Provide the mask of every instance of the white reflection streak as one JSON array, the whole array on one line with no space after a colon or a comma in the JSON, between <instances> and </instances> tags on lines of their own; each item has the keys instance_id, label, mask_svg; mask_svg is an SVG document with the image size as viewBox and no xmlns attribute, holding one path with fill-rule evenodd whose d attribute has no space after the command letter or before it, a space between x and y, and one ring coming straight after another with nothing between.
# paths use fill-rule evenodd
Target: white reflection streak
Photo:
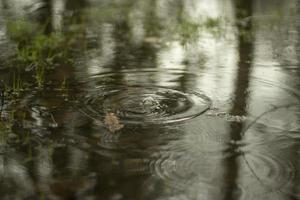
<instances>
[{"instance_id":1,"label":"white reflection streak","mask_svg":"<svg viewBox=\"0 0 300 200\"><path fill-rule=\"evenodd\" d=\"M276 68L279 64L280 67L280 58L274 57L276 49L282 49L284 44L288 43L288 46L295 45L294 42L290 41L287 34L282 35L280 41L278 41L278 33L275 31L270 31L265 29L265 24L272 24L272 18L267 18L263 20L256 20L257 27L255 35L256 40L254 48L254 61L253 76L264 82L270 83L263 88L259 84L251 85L254 97L251 106L256 115L265 110L269 109L271 104L281 105L289 103L291 97L284 88L288 88L287 84L291 83L293 81L290 76L284 73L284 69ZM256 6L254 16L263 16L273 12L272 8L273 9L278 9L277 7L273 8L271 4L265 3L264 5ZM281 21L276 22L276 26L280 27L280 29L288 30L288 32L293 32L297 31L295 26L291 26L287 23L281 23L285 20L281 17ZM282 13L288 13L290 7L296 4L296 1L289 1L290 6L286 6L280 7L282 9ZM274 48L274 44L276 44L279 42L281 46ZM260 97L264 96L266 100L264 102ZM261 7L265 8L265 10L259 8ZM266 21L266 20L270 19L270 22ZM283 66L280 68L284 68L287 66ZM256 102L259 101L260 103Z\"/></svg>"},{"instance_id":2,"label":"white reflection streak","mask_svg":"<svg viewBox=\"0 0 300 200\"><path fill-rule=\"evenodd\" d=\"M185 67L182 63L184 59L184 50L182 46L178 41L173 41L175 42L171 42L168 48L164 50L162 50L158 56L158 67L167 69L169 68L184 69Z\"/></svg>"},{"instance_id":3,"label":"white reflection streak","mask_svg":"<svg viewBox=\"0 0 300 200\"><path fill-rule=\"evenodd\" d=\"M176 1L172 0L156 0L155 3L155 12L156 18L157 16L160 21L158 22L161 23L161 27L165 27L165 29L161 29L160 32L160 34L166 37L170 36L169 35L167 28L175 22L177 21L178 14L177 16L178 9L176 9L174 3Z\"/></svg>"},{"instance_id":4,"label":"white reflection streak","mask_svg":"<svg viewBox=\"0 0 300 200\"><path fill-rule=\"evenodd\" d=\"M200 30L198 36L193 44L183 47L178 41L174 41L166 48L158 52L158 67L162 69L174 68L182 70L186 70L191 73L200 75L192 87L197 87L205 92L206 94L211 95L212 99L222 98L223 102L225 98L229 98L234 88L235 74L237 67L237 42L234 33L234 28L230 28L220 37L216 37L208 30L204 29ZM233 5L232 1L207 0L207 1L192 0L188 1L184 1L184 15L189 22L205 23L207 19L228 19L233 25L234 19ZM222 159L207 159L204 163L216 172L212 175L211 180L220 180L215 186L214 194L207 190L208 188L203 186L201 180L205 179L207 174L202 174L200 170L197 178L200 182L196 182L188 189L186 196L195 196L208 199L213 199L219 195L218 191L222 191L225 186L221 176L224 172L222 165ZM184 139L191 151L199 149L198 144L194 142L198 137L202 137L201 134L194 136L187 130ZM163 72L160 78L160 84L166 84L173 77L163 76ZM199 56L204 54L205 58L204 69L200 60ZM192 66L186 66L182 64L185 59L189 60ZM167 13L161 5L159 13ZM165 16L160 14L160 17ZM204 189L199 190L200 187ZM227 37L222 37L224 35Z\"/></svg>"},{"instance_id":5,"label":"white reflection streak","mask_svg":"<svg viewBox=\"0 0 300 200\"><path fill-rule=\"evenodd\" d=\"M134 44L141 44L145 36L144 22L145 14L144 10L148 8L146 7L149 6L146 2L147 1L137 1L137 2L133 8L132 9L129 15L129 23L131 28L131 32L132 36L131 39Z\"/></svg>"},{"instance_id":6,"label":"white reflection streak","mask_svg":"<svg viewBox=\"0 0 300 200\"><path fill-rule=\"evenodd\" d=\"M51 149L42 147L40 148L39 149L39 155L37 165L37 171L39 182L39 189L41 189L45 193L50 191L49 184L49 183L51 180L52 173L53 169L52 159L50 153Z\"/></svg>"},{"instance_id":7,"label":"white reflection streak","mask_svg":"<svg viewBox=\"0 0 300 200\"><path fill-rule=\"evenodd\" d=\"M0 1L0 44L3 42L1 41L5 41L6 37L6 26L2 24L5 24L5 22L3 14L3 8L2 1Z\"/></svg>"},{"instance_id":8,"label":"white reflection streak","mask_svg":"<svg viewBox=\"0 0 300 200\"><path fill-rule=\"evenodd\" d=\"M236 37L234 34L234 28L230 25L234 23L233 3L230 1L220 1L218 0L210 1L210 3L195 0L193 1L187 1L186 4L191 4L184 7L189 8L195 5L192 10L186 9L187 15L193 16L191 20L195 21L199 20L202 24L208 19L222 20L221 23L221 36L219 37L214 36L208 29L202 30L196 45L191 51L187 52L192 55L199 55L204 54L205 63L201 75L201 80L199 77L197 86L213 99L223 101L226 99L230 98L230 95L234 89L234 83L237 65L237 49L236 51L237 44ZM222 26L226 26L226 30L222 30ZM210 13L206 16L204 16L205 13ZM197 12L199 16L194 16Z\"/></svg>"},{"instance_id":9,"label":"white reflection streak","mask_svg":"<svg viewBox=\"0 0 300 200\"><path fill-rule=\"evenodd\" d=\"M196 0L191 0L189 1L184 1L184 11L187 16L191 19L195 21L201 20L209 18L215 18L213 19L220 17L220 8L219 6L223 4L223 2L219 0L200 0L202 1Z\"/></svg>"},{"instance_id":10,"label":"white reflection streak","mask_svg":"<svg viewBox=\"0 0 300 200\"><path fill-rule=\"evenodd\" d=\"M160 51L157 56L157 68L160 69L175 69L183 70L187 67L186 66L182 64L184 57L184 53L185 53L181 44L177 41L174 41L169 44L167 48ZM176 86L180 83L171 80L176 79L181 78L182 74L177 74L179 75L172 74L172 76L165 75L165 73L159 73L157 76L156 80L158 81L159 85L167 86L169 87Z\"/></svg>"},{"instance_id":11,"label":"white reflection streak","mask_svg":"<svg viewBox=\"0 0 300 200\"><path fill-rule=\"evenodd\" d=\"M15 183L17 184L16 188L14 188L14 193L15 191L17 196L19 195L23 197L32 195L34 192L33 183L29 180L31 180L27 171L25 170L27 169L15 160L7 158L3 157L5 156L0 156L0 176L2 180L5 179L10 179Z\"/></svg>"},{"instance_id":12,"label":"white reflection streak","mask_svg":"<svg viewBox=\"0 0 300 200\"><path fill-rule=\"evenodd\" d=\"M6 2L8 6L9 7L11 12L13 12L12 14L16 16L22 17L25 16L26 12L26 8L28 8L30 6L36 4L34 3L38 3L38 0L9 0Z\"/></svg>"},{"instance_id":13,"label":"white reflection streak","mask_svg":"<svg viewBox=\"0 0 300 200\"><path fill-rule=\"evenodd\" d=\"M234 84L237 65L237 56L236 51L237 43L233 28L229 27L225 32L221 32L221 36L219 37L214 36L210 29L209 28L204 28L199 31L199 36L196 41L196 45L192 46L187 52L187 55L204 55L205 61L201 67L198 63L198 68L190 68L190 73L199 73L200 75L195 85L206 94L210 96L214 101L214 103L218 104L218 98L220 102L226 102L226 99L229 99L234 88ZM185 15L190 17L186 18L193 22L197 22L205 24L207 20L217 20L222 19L221 23L227 23L226 19L233 24L234 20L234 12L232 12L234 6L232 1L208 0L204 1L193 0L189 1L185 1ZM210 159L205 160L206 166L211 166L210 169L214 169L211 176L213 191L215 192L211 192L208 187L202 187L205 189L200 191L198 189L201 185L201 181L197 182L192 186L193 190L189 190L207 199L216 199L222 196L222 191L226 186L222 174L224 174L223 159ZM196 150L199 149L198 145L194 141L201 140L203 136L200 134L193 137L199 137L199 139L191 137L193 139L189 141L190 147ZM199 180L205 179L206 174L199 171ZM216 135L223 135L223 132L217 132ZM227 130L225 125L223 131ZM185 139L190 139L187 135ZM214 142L224 142L218 140ZM191 56L189 57L193 58L196 56Z\"/></svg>"},{"instance_id":14,"label":"white reflection streak","mask_svg":"<svg viewBox=\"0 0 300 200\"><path fill-rule=\"evenodd\" d=\"M113 36L114 27L110 24L106 23L103 23L100 29L101 31L100 33L101 39L100 41L101 49L96 51L94 57L89 60L88 65L88 72L90 75L94 75L99 73L104 72L103 66L107 65L112 62L115 56L114 55L116 45Z\"/></svg>"},{"instance_id":15,"label":"white reflection streak","mask_svg":"<svg viewBox=\"0 0 300 200\"><path fill-rule=\"evenodd\" d=\"M156 64L158 69L177 69L184 70L186 66L182 65L182 64L184 57L184 53L185 53L183 48L179 41L173 41L169 43L168 44L166 48L164 48L160 49L157 53L157 59ZM156 12L155 12L161 23L168 29L168 25L169 26L173 24L177 16L175 10L174 5L172 5L172 1L158 0L156 6ZM159 73L157 76L156 80L158 81L159 85L168 86L168 87L177 86L178 82L171 81L172 79L176 79L181 77L181 74L177 75L168 76L163 73ZM175 13L171 12L173 7ZM163 31L165 30L160 30Z\"/></svg>"},{"instance_id":16,"label":"white reflection streak","mask_svg":"<svg viewBox=\"0 0 300 200\"><path fill-rule=\"evenodd\" d=\"M74 173L78 172L80 170L84 169L84 167L86 164L86 153L81 150L77 148L71 148L69 152L70 154L70 158L68 166L70 169L74 171Z\"/></svg>"},{"instance_id":17,"label":"white reflection streak","mask_svg":"<svg viewBox=\"0 0 300 200\"><path fill-rule=\"evenodd\" d=\"M63 15L65 8L65 0L52 0L52 24L54 28L54 30L59 31L61 31L63 26Z\"/></svg>"}]
</instances>

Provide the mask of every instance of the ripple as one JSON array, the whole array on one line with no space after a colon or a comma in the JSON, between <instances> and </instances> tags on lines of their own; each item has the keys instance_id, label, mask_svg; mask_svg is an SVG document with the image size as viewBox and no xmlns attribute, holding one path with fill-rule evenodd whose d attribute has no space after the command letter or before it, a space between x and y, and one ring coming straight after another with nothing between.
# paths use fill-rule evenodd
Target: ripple
<instances>
[{"instance_id":1,"label":"ripple","mask_svg":"<svg viewBox=\"0 0 300 200\"><path fill-rule=\"evenodd\" d=\"M218 181L222 181L222 176L216 175L222 171L222 165L220 165L225 157L228 156L223 152L228 148L226 135L226 131L228 124L227 120L218 119L218 126L215 126L215 121L203 114L198 120L192 120L179 126L182 128L177 130L182 132L181 137L177 140L173 140L163 147L160 147L160 151L152 154L153 158L150 164L150 168L152 173L171 187L180 190L186 190L195 187L201 187L204 191L215 186Z\"/></svg>"},{"instance_id":2,"label":"ripple","mask_svg":"<svg viewBox=\"0 0 300 200\"><path fill-rule=\"evenodd\" d=\"M280 157L276 155L272 155L267 153L258 152L256 153L245 154L245 164L248 165L244 168L250 170L249 176L245 176L244 180L246 183L246 185L253 185L254 182L256 182L255 187L253 187L253 191L256 191L256 195L264 195L269 193L276 192L287 194L292 193L291 189L294 185L296 181L296 170L294 165L291 161L284 158L285 157Z\"/></svg>"},{"instance_id":3,"label":"ripple","mask_svg":"<svg viewBox=\"0 0 300 200\"><path fill-rule=\"evenodd\" d=\"M286 105L274 107L262 113L245 128L244 142L245 146L241 147L241 151L244 152L243 158L244 158L244 177L242 182L248 189L250 184L252 186L250 194L252 190L258 195L269 195L275 193L279 193L282 195L295 196L293 188L297 188L297 174L299 169L298 164L297 152L299 139L299 118L299 104L291 105Z\"/></svg>"},{"instance_id":4,"label":"ripple","mask_svg":"<svg viewBox=\"0 0 300 200\"><path fill-rule=\"evenodd\" d=\"M156 159L152 159L150 163L149 162L149 167L153 174L155 175L173 188L179 189L180 190L184 190L196 183L200 183L202 184L209 185L210 179L208 176L199 176L200 171L202 173L207 172L207 175L210 174L209 169L205 167L207 166L200 161L200 157L195 158L195 157L186 156L182 154L180 155L172 154L170 155L162 155Z\"/></svg>"},{"instance_id":5,"label":"ripple","mask_svg":"<svg viewBox=\"0 0 300 200\"><path fill-rule=\"evenodd\" d=\"M196 117L200 115L210 108L211 102L209 98L201 92L189 91L182 92L184 91L157 86L129 86L120 85L116 86L107 86L99 87L92 91L90 91L83 101L84 107L83 109L89 114L98 119L102 119L108 113L115 113L123 123L132 124L151 123L159 123L163 124L184 121Z\"/></svg>"}]
</instances>

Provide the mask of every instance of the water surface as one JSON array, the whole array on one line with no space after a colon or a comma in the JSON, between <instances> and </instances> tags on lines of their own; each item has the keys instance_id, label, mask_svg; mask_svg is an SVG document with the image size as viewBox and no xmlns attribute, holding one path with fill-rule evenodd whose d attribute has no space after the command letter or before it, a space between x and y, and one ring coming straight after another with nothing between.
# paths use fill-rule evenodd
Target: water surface
<instances>
[{"instance_id":1,"label":"water surface","mask_svg":"<svg viewBox=\"0 0 300 200\"><path fill-rule=\"evenodd\" d=\"M158 200L245 200L260 199L293 200L300 199L299 159L300 119L300 3L296 0L273 1L195 0L118 0L114 1L76 0L0 0L0 76L1 80L0 161L0 199L92 199L131 200L135 199Z\"/></svg>"}]
</instances>

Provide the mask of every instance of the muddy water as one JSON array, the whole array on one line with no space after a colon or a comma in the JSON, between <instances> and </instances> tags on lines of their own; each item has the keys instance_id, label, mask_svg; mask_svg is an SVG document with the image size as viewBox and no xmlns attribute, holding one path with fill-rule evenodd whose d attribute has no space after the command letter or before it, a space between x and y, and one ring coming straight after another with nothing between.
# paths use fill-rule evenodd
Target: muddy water
<instances>
[{"instance_id":1,"label":"muddy water","mask_svg":"<svg viewBox=\"0 0 300 200\"><path fill-rule=\"evenodd\" d=\"M108 1L68 0L26 0L0 0L0 87L1 91L0 150L0 199L95 199L128 200L139 199L206 200L300 199L300 151L299 147L300 131L300 4L297 0L269 1L173 0ZM48 54L41 53L47 45Z\"/></svg>"}]
</instances>

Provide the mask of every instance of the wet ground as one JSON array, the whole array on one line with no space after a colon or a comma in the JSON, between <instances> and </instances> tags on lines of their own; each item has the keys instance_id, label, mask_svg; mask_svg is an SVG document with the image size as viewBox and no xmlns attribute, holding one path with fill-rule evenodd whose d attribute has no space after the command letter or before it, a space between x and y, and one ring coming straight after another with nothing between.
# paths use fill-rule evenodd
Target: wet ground
<instances>
[{"instance_id":1,"label":"wet ground","mask_svg":"<svg viewBox=\"0 0 300 200\"><path fill-rule=\"evenodd\" d=\"M59 0L0 0L0 7L0 166L0 195L2 200L21 199L53 199L162 200L300 200L300 55L300 2L296 0L251 0L247 1L221 0Z\"/></svg>"}]
</instances>

